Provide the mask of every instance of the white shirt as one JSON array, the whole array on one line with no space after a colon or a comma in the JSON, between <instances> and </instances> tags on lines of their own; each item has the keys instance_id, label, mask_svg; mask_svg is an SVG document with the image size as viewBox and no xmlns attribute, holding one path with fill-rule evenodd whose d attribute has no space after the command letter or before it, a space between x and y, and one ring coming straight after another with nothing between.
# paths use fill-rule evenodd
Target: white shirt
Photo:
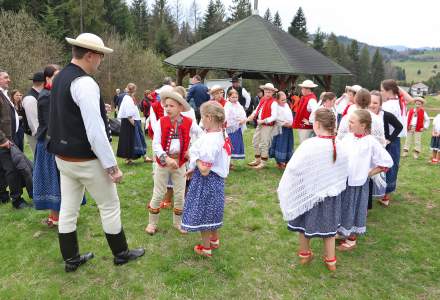
<instances>
[{"instance_id":1,"label":"white shirt","mask_svg":"<svg viewBox=\"0 0 440 300\"><path fill-rule=\"evenodd\" d=\"M369 171L376 167L384 167L389 168L393 166L393 161L390 155L385 149L372 135L368 135L361 138L357 138L351 133L345 136L341 143L349 155L348 158L348 186L362 186L367 180Z\"/></svg>"},{"instance_id":2,"label":"white shirt","mask_svg":"<svg viewBox=\"0 0 440 300\"><path fill-rule=\"evenodd\" d=\"M127 94L123 98L120 105L117 118L118 117L119 119L126 118L132 118L135 120L141 120L139 110L131 96Z\"/></svg>"},{"instance_id":3,"label":"white shirt","mask_svg":"<svg viewBox=\"0 0 440 300\"><path fill-rule=\"evenodd\" d=\"M276 121L277 117L277 110L279 105L278 104L276 101L273 101L272 105L271 103L271 116L265 119L264 120L265 124L268 124L273 122ZM259 121L260 120L263 112L263 108L261 108L258 117Z\"/></svg>"},{"instance_id":4,"label":"white shirt","mask_svg":"<svg viewBox=\"0 0 440 300\"><path fill-rule=\"evenodd\" d=\"M79 107L85 128L87 137L93 151L97 157L104 169L106 169L117 165L113 150L107 136L104 122L101 116L100 105L100 92L99 87L95 81L89 76L83 76L75 79L71 84L70 90L73 100Z\"/></svg>"},{"instance_id":5,"label":"white shirt","mask_svg":"<svg viewBox=\"0 0 440 300\"><path fill-rule=\"evenodd\" d=\"M234 103L227 101L224 107L225 115L225 119L227 126L227 128L236 128L235 132L238 128L242 125L238 125L240 121L246 120L246 113L243 107L238 101Z\"/></svg>"},{"instance_id":6,"label":"white shirt","mask_svg":"<svg viewBox=\"0 0 440 300\"><path fill-rule=\"evenodd\" d=\"M383 103L382 108L383 110L393 114L401 123L403 127L402 131L401 132L398 136L399 137L406 137L407 133L407 129L406 118L405 114L402 114L399 101L398 99L391 99L384 102ZM393 133L394 129L390 124L389 126L389 131L390 135Z\"/></svg>"},{"instance_id":7,"label":"white shirt","mask_svg":"<svg viewBox=\"0 0 440 300\"><path fill-rule=\"evenodd\" d=\"M313 124L315 122L316 112L317 110L321 108L325 108L325 107L321 105L311 112L309 119L310 124ZM336 109L334 108L336 107L332 107L328 110L330 110L334 113L335 117L335 128L337 128L337 114L338 114Z\"/></svg>"},{"instance_id":8,"label":"white shirt","mask_svg":"<svg viewBox=\"0 0 440 300\"><path fill-rule=\"evenodd\" d=\"M433 130L438 133L440 133L440 114L436 114L438 115L434 118L433 123Z\"/></svg>"},{"instance_id":9,"label":"white shirt","mask_svg":"<svg viewBox=\"0 0 440 300\"><path fill-rule=\"evenodd\" d=\"M245 106L246 111L249 107L251 102L251 96L245 88L242 88L242 95L245 99L246 100L245 105Z\"/></svg>"},{"instance_id":10,"label":"white shirt","mask_svg":"<svg viewBox=\"0 0 440 300\"><path fill-rule=\"evenodd\" d=\"M317 100L313 98L311 98L308 103L307 106L307 111L310 112L314 111L315 110L320 107L319 106Z\"/></svg>"},{"instance_id":11,"label":"white shirt","mask_svg":"<svg viewBox=\"0 0 440 300\"><path fill-rule=\"evenodd\" d=\"M345 109L348 104L348 100L349 100L347 95L345 94L339 98L337 99L335 104L336 106L336 110L338 114L343 114L343 113Z\"/></svg>"},{"instance_id":12,"label":"white shirt","mask_svg":"<svg viewBox=\"0 0 440 300\"><path fill-rule=\"evenodd\" d=\"M3 94L7 99L12 107L13 108L14 108L16 124L15 129L16 127L16 132L18 131L19 127L19 117L14 105L10 99L8 95L7 90L4 90L4 89L0 87L0 92L4 93Z\"/></svg>"},{"instance_id":13,"label":"white shirt","mask_svg":"<svg viewBox=\"0 0 440 300\"><path fill-rule=\"evenodd\" d=\"M424 123L423 125L424 129L428 129L430 124L429 116L425 110L424 115ZM418 116L417 114L417 110L415 110L415 111L412 118L410 126L412 126L416 127L417 125L417 120ZM409 117L409 113L408 112L407 118Z\"/></svg>"},{"instance_id":14,"label":"white shirt","mask_svg":"<svg viewBox=\"0 0 440 300\"><path fill-rule=\"evenodd\" d=\"M158 119L154 111L152 106L151 105L150 110L149 121L154 132L154 128L157 126L158 120ZM160 104L162 107L163 109L163 106L161 102ZM164 114L166 113L164 108Z\"/></svg>"},{"instance_id":15,"label":"white shirt","mask_svg":"<svg viewBox=\"0 0 440 300\"><path fill-rule=\"evenodd\" d=\"M25 112L27 121L30 129L33 137L36 133L39 125L38 118L38 103L37 99L33 96L32 95L28 95L23 98L22 103L23 108Z\"/></svg>"},{"instance_id":16,"label":"white shirt","mask_svg":"<svg viewBox=\"0 0 440 300\"><path fill-rule=\"evenodd\" d=\"M229 171L230 157L224 148L225 142L225 138L222 132L212 132L203 134L191 147L190 150L190 159L189 170L194 170L196 166L197 159L203 162L211 165L211 171L223 178L227 178Z\"/></svg>"},{"instance_id":17,"label":"white shirt","mask_svg":"<svg viewBox=\"0 0 440 300\"><path fill-rule=\"evenodd\" d=\"M162 141L162 134L161 130L160 121L156 123L156 127L152 129L154 130L154 136L152 144L153 151L155 156L159 159L162 154L166 153L163 148L161 143ZM178 139L172 139L171 141L170 148L168 152L168 154L175 154L180 153L181 149L180 148L180 140ZM193 137L199 137L203 132L203 130L199 127L195 121L193 121L191 125L190 132L190 136Z\"/></svg>"},{"instance_id":18,"label":"white shirt","mask_svg":"<svg viewBox=\"0 0 440 300\"><path fill-rule=\"evenodd\" d=\"M287 122L290 124L294 123L293 122L293 118L292 111L287 103L284 103L284 105L279 105L278 103L277 112L277 117L276 122L277 120L277 125L282 126L283 126L283 124Z\"/></svg>"}]
</instances>

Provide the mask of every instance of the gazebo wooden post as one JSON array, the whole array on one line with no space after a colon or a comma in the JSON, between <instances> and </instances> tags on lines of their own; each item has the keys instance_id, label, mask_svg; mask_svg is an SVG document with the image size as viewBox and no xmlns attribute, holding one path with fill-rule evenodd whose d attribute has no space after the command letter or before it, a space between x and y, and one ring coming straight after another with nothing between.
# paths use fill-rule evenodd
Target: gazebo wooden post
<instances>
[{"instance_id":1,"label":"gazebo wooden post","mask_svg":"<svg viewBox=\"0 0 440 300\"><path fill-rule=\"evenodd\" d=\"M197 70L193 68L191 69L189 69L189 73L191 78L193 77L197 74Z\"/></svg>"},{"instance_id":2,"label":"gazebo wooden post","mask_svg":"<svg viewBox=\"0 0 440 300\"><path fill-rule=\"evenodd\" d=\"M204 69L202 70L198 73L201 78L201 79L203 82L206 76L209 71L209 69Z\"/></svg>"},{"instance_id":3,"label":"gazebo wooden post","mask_svg":"<svg viewBox=\"0 0 440 300\"><path fill-rule=\"evenodd\" d=\"M295 86L295 84L298 78L298 75L292 75L291 78L291 87Z\"/></svg>"},{"instance_id":4,"label":"gazebo wooden post","mask_svg":"<svg viewBox=\"0 0 440 300\"><path fill-rule=\"evenodd\" d=\"M178 68L176 72L176 77L177 85L182 86L183 84L183 79L185 76L187 72L188 71L184 68Z\"/></svg>"},{"instance_id":5,"label":"gazebo wooden post","mask_svg":"<svg viewBox=\"0 0 440 300\"><path fill-rule=\"evenodd\" d=\"M327 92L331 90L331 84L332 76L330 75L325 75L323 76L324 80L324 83L325 91L327 91Z\"/></svg>"}]
</instances>

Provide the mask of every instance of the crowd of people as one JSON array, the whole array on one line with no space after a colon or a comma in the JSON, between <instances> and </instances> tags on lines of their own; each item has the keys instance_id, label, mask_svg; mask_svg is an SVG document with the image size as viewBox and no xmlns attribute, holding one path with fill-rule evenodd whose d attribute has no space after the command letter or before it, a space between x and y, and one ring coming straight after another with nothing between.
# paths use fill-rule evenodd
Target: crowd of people
<instances>
[{"instance_id":1,"label":"crowd of people","mask_svg":"<svg viewBox=\"0 0 440 300\"><path fill-rule=\"evenodd\" d=\"M249 125L255 127L252 143L255 158L247 165L256 171L268 167L268 159L273 158L278 168L284 171L278 189L280 206L289 230L299 232L299 257L301 265L309 263L314 257L309 241L316 236L324 240L325 264L330 271L336 270L336 249L349 252L357 247L357 237L366 232L368 210L372 207L374 196L387 208L396 189L401 152L401 137L407 137L401 156L407 157L414 140L413 156L416 160L422 150L421 135L430 125L429 117L423 108L425 100L419 97L413 98L390 79L382 82L379 91L369 91L358 85L347 86L345 94L338 98L333 92L323 92L318 99L313 91L319 86L309 79L299 83L300 95L279 91L271 82L261 85L254 99L242 85L239 77L233 77L229 88L216 85L208 88L196 74L188 91L167 77L159 89L144 91L142 100L137 98L137 85L129 82L123 91L117 89L113 102L120 125L116 156L124 159L127 165L140 158L153 165L153 185L151 201L147 204L148 217L145 232L154 236L159 230L159 217L162 209L173 208L173 227L182 234L196 231L201 233L201 243L193 247L196 254L209 258L220 245L219 229L223 226L225 177L235 168L231 160L245 160L245 145L243 134ZM86 203L86 189L98 205L103 228L116 265L124 264L145 254L143 248L129 249L121 222L119 197L116 186L123 178L112 149L108 114L112 108L104 103L98 84L93 78L104 56L113 52L95 34L83 33L75 39L65 38L72 47L72 61L66 66L49 65L31 78L33 85L25 97L17 90L8 93L11 80L6 70L0 70L0 199L3 204L12 200L13 208L20 209L31 206L22 197L24 178L12 155L16 147L22 154L25 135L33 155L33 186L30 193L35 209L50 211L43 222L46 226L58 228L58 238L66 272L71 272L94 257L93 253L79 254L76 225L81 205ZM431 164L438 164L440 157L440 114L434 118L431 145ZM154 158L147 157L147 143L149 137ZM294 149L294 129L299 136L299 147ZM407 109L412 102L415 108ZM336 247L336 238L341 243Z\"/></svg>"}]
</instances>

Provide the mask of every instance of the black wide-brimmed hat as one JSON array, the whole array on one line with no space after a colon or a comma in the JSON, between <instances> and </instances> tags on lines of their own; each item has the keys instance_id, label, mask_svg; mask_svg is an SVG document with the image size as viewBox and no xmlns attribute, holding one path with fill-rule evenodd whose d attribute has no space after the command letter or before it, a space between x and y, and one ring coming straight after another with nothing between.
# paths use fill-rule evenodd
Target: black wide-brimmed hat
<instances>
[{"instance_id":1,"label":"black wide-brimmed hat","mask_svg":"<svg viewBox=\"0 0 440 300\"><path fill-rule=\"evenodd\" d=\"M238 76L234 76L232 77L230 82L234 83L235 82L240 82L240 78Z\"/></svg>"},{"instance_id":2,"label":"black wide-brimmed hat","mask_svg":"<svg viewBox=\"0 0 440 300\"><path fill-rule=\"evenodd\" d=\"M34 82L45 82L45 80L44 73L42 72L37 72L30 78L28 79L31 80Z\"/></svg>"}]
</instances>

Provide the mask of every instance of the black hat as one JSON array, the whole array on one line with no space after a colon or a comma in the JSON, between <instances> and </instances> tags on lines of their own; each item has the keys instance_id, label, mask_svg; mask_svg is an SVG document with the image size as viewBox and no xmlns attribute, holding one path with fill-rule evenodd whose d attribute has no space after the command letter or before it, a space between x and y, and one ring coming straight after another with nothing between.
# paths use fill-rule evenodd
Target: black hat
<instances>
[{"instance_id":1,"label":"black hat","mask_svg":"<svg viewBox=\"0 0 440 300\"><path fill-rule=\"evenodd\" d=\"M233 76L231 79L232 84L234 82L240 82L240 78L237 76Z\"/></svg>"},{"instance_id":2,"label":"black hat","mask_svg":"<svg viewBox=\"0 0 440 300\"><path fill-rule=\"evenodd\" d=\"M34 73L34 74L32 78L28 78L34 82L45 82L45 77L43 72L38 72Z\"/></svg>"}]
</instances>

